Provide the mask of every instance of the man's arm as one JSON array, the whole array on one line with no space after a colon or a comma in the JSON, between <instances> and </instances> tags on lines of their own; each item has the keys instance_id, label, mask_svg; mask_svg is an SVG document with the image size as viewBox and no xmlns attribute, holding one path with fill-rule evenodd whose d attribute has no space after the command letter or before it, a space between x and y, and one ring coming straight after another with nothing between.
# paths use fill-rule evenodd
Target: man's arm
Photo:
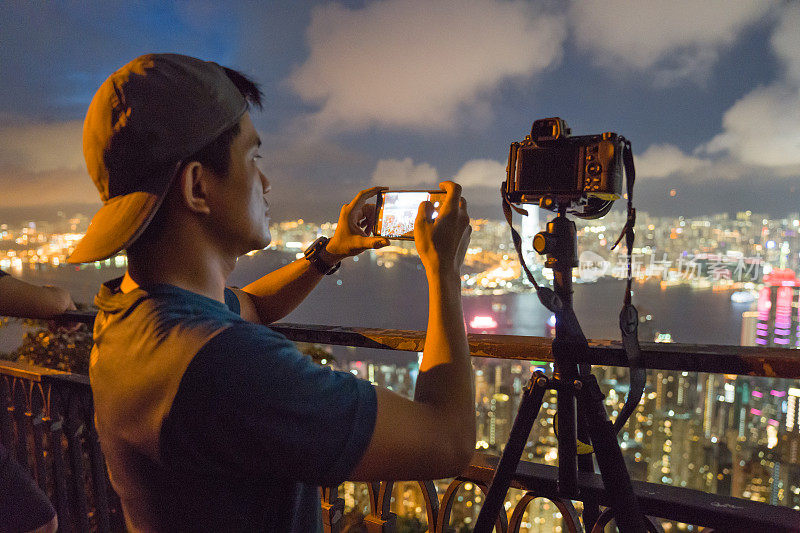
<instances>
[{"instance_id":1,"label":"man's arm","mask_svg":"<svg viewBox=\"0 0 800 533\"><path fill-rule=\"evenodd\" d=\"M242 289L234 289L241 304L242 317L253 322L267 324L277 321L290 313L301 303L324 276L310 262L303 258L293 262L260 278ZM351 202L342 207L336 230L323 252L321 257L326 264L333 265L344 258L357 255L368 249L377 248L388 245L388 240L382 237L370 237L369 233L374 217L374 204L365 204L368 199L378 194L382 187L375 187L360 192Z\"/></svg>"},{"instance_id":2,"label":"man's arm","mask_svg":"<svg viewBox=\"0 0 800 533\"><path fill-rule=\"evenodd\" d=\"M377 387L377 417L374 432L364 455L350 477L354 480L406 479L431 479L454 476L464 469L473 455L475 442L475 415L472 370L463 319L460 289L460 269L469 239L470 230L465 201L460 196L460 186L448 181L440 185L448 194L437 220L430 219L433 208L429 201L421 204L415 224L415 244L426 270L429 294L429 313L426 340L414 400L407 399L386 389Z\"/></svg>"},{"instance_id":3,"label":"man's arm","mask_svg":"<svg viewBox=\"0 0 800 533\"><path fill-rule=\"evenodd\" d=\"M3 275L0 279L0 315L6 315L30 318L51 318L75 307L69 293L62 288L51 286L38 286L16 279L9 275Z\"/></svg>"},{"instance_id":4,"label":"man's arm","mask_svg":"<svg viewBox=\"0 0 800 533\"><path fill-rule=\"evenodd\" d=\"M254 323L269 324L283 318L295 309L308 295L324 276L305 259L302 258L265 275L241 289L233 288L241 304L241 317ZM337 261L331 260L332 265Z\"/></svg>"}]
</instances>

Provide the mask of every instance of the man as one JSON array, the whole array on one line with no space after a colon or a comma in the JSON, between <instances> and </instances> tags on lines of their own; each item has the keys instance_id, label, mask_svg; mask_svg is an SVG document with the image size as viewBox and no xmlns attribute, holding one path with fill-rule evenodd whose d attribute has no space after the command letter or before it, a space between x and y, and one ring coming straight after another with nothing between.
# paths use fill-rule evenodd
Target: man
<instances>
[{"instance_id":1,"label":"man","mask_svg":"<svg viewBox=\"0 0 800 533\"><path fill-rule=\"evenodd\" d=\"M414 239L429 281L429 321L425 350L413 402L348 374L315 365L286 339L264 326L288 314L342 259L389 243L368 233L375 207L366 203L380 188L364 190L342 209L334 236L316 241L302 258L236 291L224 286L238 256L270 243L267 195L271 185L257 167L259 139L248 112L248 101L259 106L261 93L246 76L213 63L175 54L153 54L137 58L113 74L96 92L84 124L84 152L88 169L105 202L70 258L71 263L100 260L126 249L129 265L125 277L106 283L99 291L90 372L99 434L114 488L120 495L128 528L135 531L315 531L319 526L318 487L347 480L414 479L454 476L468 463L474 448L474 409L471 370L461 308L459 270L469 238L469 220L458 184L443 182L448 198L434 222L430 202L420 205Z\"/></svg>"}]
</instances>

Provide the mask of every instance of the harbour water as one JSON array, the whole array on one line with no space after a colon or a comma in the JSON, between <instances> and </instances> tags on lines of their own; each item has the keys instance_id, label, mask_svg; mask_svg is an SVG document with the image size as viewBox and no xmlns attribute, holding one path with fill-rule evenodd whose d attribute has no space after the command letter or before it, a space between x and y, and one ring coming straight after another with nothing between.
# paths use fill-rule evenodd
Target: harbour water
<instances>
[{"instance_id":1,"label":"harbour water","mask_svg":"<svg viewBox=\"0 0 800 533\"><path fill-rule=\"evenodd\" d=\"M355 260L349 259L335 275L326 277L299 308L282 321L295 323L425 330L427 301L426 278L417 257L400 257L390 261L382 260L381 256L367 253ZM651 317L640 326L640 340L651 341L657 332L669 332L676 343L739 344L743 311L750 309L750 303L732 303L729 292L693 290L686 285L662 289L657 282L634 284L634 302L643 318ZM476 316L492 318L489 322L498 324L488 329L472 328L476 332L546 336L550 313L540 303L535 292L524 293L488 294L463 297L465 317L469 324ZM597 282L574 284L574 306L586 337L598 339L617 339L620 335L616 320L623 301L624 282L606 279ZM82 267L68 266L10 272L32 283L58 285L68 289L76 302L91 303L100 283L124 274L124 267L104 266L100 268L91 265ZM241 258L229 281L232 285L243 286L264 274L293 260L293 255L275 251L266 251ZM0 329L0 350L7 349L17 333L17 327Z\"/></svg>"}]
</instances>

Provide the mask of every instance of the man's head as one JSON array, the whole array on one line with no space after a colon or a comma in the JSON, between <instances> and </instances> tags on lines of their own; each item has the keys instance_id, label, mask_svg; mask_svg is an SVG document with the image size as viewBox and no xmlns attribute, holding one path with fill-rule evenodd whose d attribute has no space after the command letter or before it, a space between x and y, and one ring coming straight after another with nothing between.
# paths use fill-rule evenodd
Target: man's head
<instances>
[{"instance_id":1,"label":"man's head","mask_svg":"<svg viewBox=\"0 0 800 533\"><path fill-rule=\"evenodd\" d=\"M253 128L247 112L248 101L260 106L261 93L253 83L240 73L213 63L175 54L149 54L135 59L111 75L99 88L88 110L84 125L84 154L89 172L105 204L94 217L87 233L68 260L74 263L101 260L129 247L141 236L153 219L178 176L198 166L221 177L229 173L235 140L242 136L242 126Z\"/></svg>"}]
</instances>

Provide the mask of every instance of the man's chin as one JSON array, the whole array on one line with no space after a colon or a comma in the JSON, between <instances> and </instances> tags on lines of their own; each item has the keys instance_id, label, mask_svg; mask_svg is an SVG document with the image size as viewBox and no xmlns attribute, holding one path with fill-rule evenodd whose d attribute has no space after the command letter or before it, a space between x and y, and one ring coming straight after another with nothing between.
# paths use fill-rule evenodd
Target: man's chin
<instances>
[{"instance_id":1,"label":"man's chin","mask_svg":"<svg viewBox=\"0 0 800 533\"><path fill-rule=\"evenodd\" d=\"M271 234L268 232L264 237L264 238L259 240L259 242L254 245L253 251L257 251L262 250L266 248L270 245L271 241Z\"/></svg>"}]
</instances>

